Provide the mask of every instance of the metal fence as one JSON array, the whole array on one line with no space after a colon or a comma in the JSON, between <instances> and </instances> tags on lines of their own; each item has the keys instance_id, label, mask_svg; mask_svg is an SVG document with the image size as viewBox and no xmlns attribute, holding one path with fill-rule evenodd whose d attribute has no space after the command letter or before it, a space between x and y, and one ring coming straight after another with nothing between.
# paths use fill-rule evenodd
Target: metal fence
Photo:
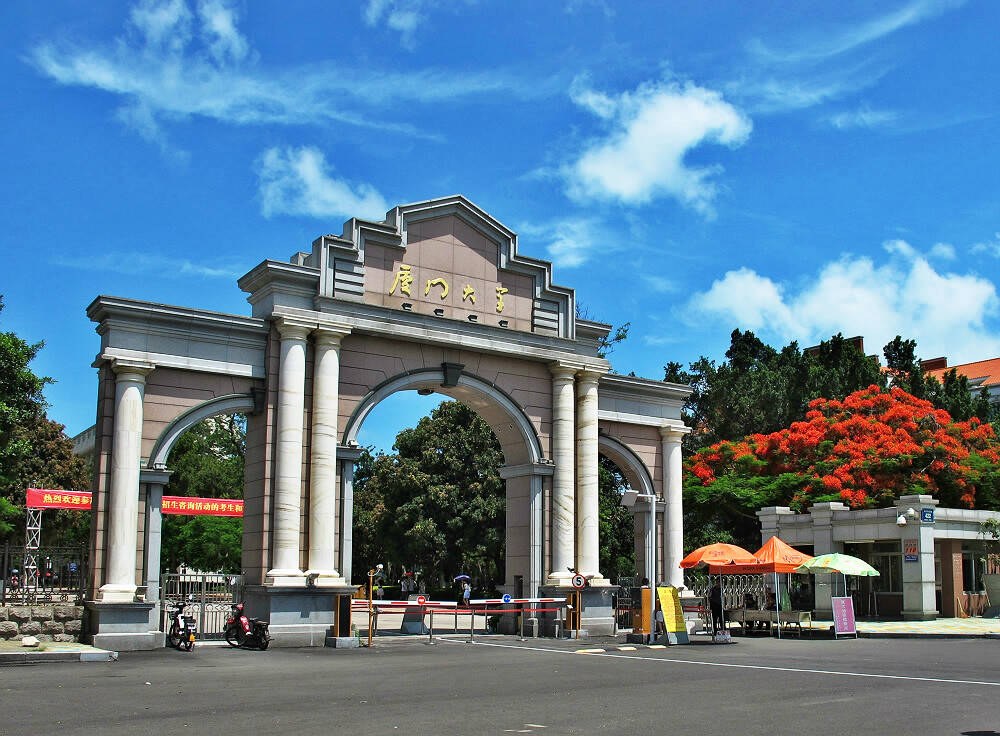
<instances>
[{"instance_id":1,"label":"metal fence","mask_svg":"<svg viewBox=\"0 0 1000 736\"><path fill-rule=\"evenodd\" d=\"M614 605L616 622L618 629L633 629L633 606L637 604L632 597L638 578L634 576L619 576L614 583L620 587L614 597Z\"/></svg>"},{"instance_id":2,"label":"metal fence","mask_svg":"<svg viewBox=\"0 0 1000 736\"><path fill-rule=\"evenodd\" d=\"M188 573L164 574L161 584L161 620L166 632L171 624L167 620L169 604L185 603L187 615L195 617L198 622L198 636L202 639L222 639L224 635L225 622L231 610L231 605L244 599L244 580L242 575L232 574Z\"/></svg>"},{"instance_id":3,"label":"metal fence","mask_svg":"<svg viewBox=\"0 0 1000 736\"><path fill-rule=\"evenodd\" d=\"M723 593L723 604L726 609L743 607L747 594L752 595L759 605L763 605L765 598L765 591L767 582L764 575L725 575L722 587ZM710 587L707 573L702 570L686 570L684 576L685 585L697 596L708 598ZM713 576L713 582L717 581L721 576Z\"/></svg>"},{"instance_id":4,"label":"metal fence","mask_svg":"<svg viewBox=\"0 0 1000 736\"><path fill-rule=\"evenodd\" d=\"M0 605L23 604L64 603L77 604L85 598L87 576L89 565L89 550L85 547L42 547L32 551L21 545L5 544L0 549ZM26 554L33 556L37 568L34 575L26 574L25 562Z\"/></svg>"}]
</instances>

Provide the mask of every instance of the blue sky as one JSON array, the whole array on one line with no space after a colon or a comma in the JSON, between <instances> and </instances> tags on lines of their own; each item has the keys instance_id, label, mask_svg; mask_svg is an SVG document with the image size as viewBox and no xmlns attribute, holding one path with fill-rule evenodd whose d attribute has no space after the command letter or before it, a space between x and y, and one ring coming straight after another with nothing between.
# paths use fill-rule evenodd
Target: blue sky
<instances>
[{"instance_id":1,"label":"blue sky","mask_svg":"<svg viewBox=\"0 0 1000 736\"><path fill-rule=\"evenodd\" d=\"M94 422L98 339L83 309L99 293L240 313L250 310L234 280L265 258L285 258L354 215L380 218L394 204L462 193L518 233L522 253L554 261L556 283L574 287L590 315L608 322L632 321L632 336L611 356L616 370L660 379L664 362L723 356L732 328L752 329L769 342L812 344L836 332L864 335L870 353L899 333L916 339L923 357L946 355L953 363L1000 356L997 284L1000 267L1000 99L998 95L1000 4L984 1L629 3L590 1L365 0L361 2L180 0L134 2L10 1L0 9L0 49L3 226L2 329L47 342L33 368L59 381L47 390L51 415L74 434Z\"/></svg>"}]
</instances>

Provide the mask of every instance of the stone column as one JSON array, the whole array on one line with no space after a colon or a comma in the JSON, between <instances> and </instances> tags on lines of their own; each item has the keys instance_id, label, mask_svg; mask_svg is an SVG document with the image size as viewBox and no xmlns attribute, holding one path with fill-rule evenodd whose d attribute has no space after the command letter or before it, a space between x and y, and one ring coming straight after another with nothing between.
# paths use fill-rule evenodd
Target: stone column
<instances>
[{"instance_id":1,"label":"stone column","mask_svg":"<svg viewBox=\"0 0 1000 736\"><path fill-rule=\"evenodd\" d=\"M340 527L339 531L340 563L339 569L347 585L352 584L353 534L353 486L354 464L362 451L356 447L342 446L337 448L337 456L340 463Z\"/></svg>"},{"instance_id":2,"label":"stone column","mask_svg":"<svg viewBox=\"0 0 1000 736\"><path fill-rule=\"evenodd\" d=\"M684 583L683 570L678 566L684 556L683 541L682 460L681 439L690 430L685 427L670 426L659 428L661 438L664 497L665 502L663 567L668 585L680 588Z\"/></svg>"},{"instance_id":3,"label":"stone column","mask_svg":"<svg viewBox=\"0 0 1000 736\"><path fill-rule=\"evenodd\" d=\"M321 328L315 334L315 354L314 358L309 507L309 551L307 575L315 575L316 586L344 585L344 580L336 570L336 510L337 494L336 479L339 379L339 347L344 331Z\"/></svg>"},{"instance_id":4,"label":"stone column","mask_svg":"<svg viewBox=\"0 0 1000 736\"><path fill-rule=\"evenodd\" d=\"M116 398L107 519L107 561L105 569L105 583L99 590L100 601L107 603L129 603L135 600L140 460L143 419L143 401L145 377L153 368L151 364L116 361L112 367L116 374Z\"/></svg>"},{"instance_id":5,"label":"stone column","mask_svg":"<svg viewBox=\"0 0 1000 736\"><path fill-rule=\"evenodd\" d=\"M140 478L147 488L146 497L144 539L145 539L143 564L144 572L143 577L146 590L146 601L157 602L160 598L161 545L162 539L162 496L163 488L173 471L166 470L142 470ZM158 608L156 612L158 618Z\"/></svg>"},{"instance_id":6,"label":"stone column","mask_svg":"<svg viewBox=\"0 0 1000 736\"><path fill-rule=\"evenodd\" d=\"M833 517L836 511L849 511L847 506L840 502L822 502L811 505L809 509L813 527L813 552L815 556L835 552L842 552L843 544L834 541L833 526ZM826 619L832 618L832 609L833 579L840 576L820 574L813 576L815 595L815 618ZM842 585L842 578L835 585Z\"/></svg>"},{"instance_id":7,"label":"stone column","mask_svg":"<svg viewBox=\"0 0 1000 736\"><path fill-rule=\"evenodd\" d=\"M304 393L306 342L311 326L282 318L275 323L281 337L280 346L279 385L276 425L276 456L273 501L272 568L266 574L269 584L281 586L304 586L304 575L299 566L300 502L302 482Z\"/></svg>"},{"instance_id":8,"label":"stone column","mask_svg":"<svg viewBox=\"0 0 1000 736\"><path fill-rule=\"evenodd\" d=\"M576 425L577 473L576 523L577 543L577 572L591 578L591 586L606 583L599 570L599 540L598 449L598 384L600 373L593 371L582 371L578 374L577 391L577 421Z\"/></svg>"},{"instance_id":9,"label":"stone column","mask_svg":"<svg viewBox=\"0 0 1000 736\"><path fill-rule=\"evenodd\" d=\"M935 572L934 549L935 533L934 522L922 522L922 509L934 510L939 502L930 495L904 495L895 502L897 516L902 514L908 523L899 529L903 548L902 577L903 589L903 606L902 613L904 620L932 620L938 617L935 592ZM915 549L916 561L906 561L907 547ZM911 516L910 509L914 512Z\"/></svg>"},{"instance_id":10,"label":"stone column","mask_svg":"<svg viewBox=\"0 0 1000 736\"><path fill-rule=\"evenodd\" d=\"M575 368L554 364L550 368L553 377L552 416L552 433L551 442L554 471L552 486L552 502L551 543L552 567L546 584L567 586L572 575L568 568L575 566L574 536L575 504L575 468L574 457L575 431L574 410L575 406L574 389Z\"/></svg>"}]
</instances>

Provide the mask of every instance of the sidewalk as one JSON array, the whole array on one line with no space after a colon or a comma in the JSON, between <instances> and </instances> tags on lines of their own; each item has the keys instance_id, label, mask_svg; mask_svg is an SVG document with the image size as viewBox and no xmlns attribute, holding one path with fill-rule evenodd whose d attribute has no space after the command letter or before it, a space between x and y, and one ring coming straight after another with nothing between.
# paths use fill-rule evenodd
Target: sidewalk
<instances>
[{"instance_id":1,"label":"sidewalk","mask_svg":"<svg viewBox=\"0 0 1000 736\"><path fill-rule=\"evenodd\" d=\"M36 647L24 647L19 642L5 641L0 643L0 666L7 665L32 664L54 662L109 662L118 660L118 652L103 650L86 644L45 642Z\"/></svg>"},{"instance_id":2,"label":"sidewalk","mask_svg":"<svg viewBox=\"0 0 1000 736\"><path fill-rule=\"evenodd\" d=\"M860 636L867 637L977 637L1000 638L1000 619L987 619L986 618L941 618L930 621L857 621L856 626ZM834 622L817 620L812 623L812 629L831 630ZM808 625L804 630L809 631Z\"/></svg>"}]
</instances>

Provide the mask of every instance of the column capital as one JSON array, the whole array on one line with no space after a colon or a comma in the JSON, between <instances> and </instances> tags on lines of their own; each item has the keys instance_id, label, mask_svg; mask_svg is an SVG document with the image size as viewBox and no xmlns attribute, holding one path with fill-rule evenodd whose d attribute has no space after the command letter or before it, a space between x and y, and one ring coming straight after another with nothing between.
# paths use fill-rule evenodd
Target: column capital
<instances>
[{"instance_id":1,"label":"column capital","mask_svg":"<svg viewBox=\"0 0 1000 736\"><path fill-rule=\"evenodd\" d=\"M575 366L568 365L561 363L555 362L548 365L550 371L555 380L573 380L577 372L578 368Z\"/></svg>"},{"instance_id":2,"label":"column capital","mask_svg":"<svg viewBox=\"0 0 1000 736\"><path fill-rule=\"evenodd\" d=\"M155 366L151 362L113 358L111 361L111 369L120 379L131 380L144 383L147 375L152 372Z\"/></svg>"},{"instance_id":3,"label":"column capital","mask_svg":"<svg viewBox=\"0 0 1000 736\"><path fill-rule=\"evenodd\" d=\"M351 333L350 328L340 328L321 325L313 332L314 339L317 345L333 347L339 347L342 339Z\"/></svg>"},{"instance_id":4,"label":"column capital","mask_svg":"<svg viewBox=\"0 0 1000 736\"><path fill-rule=\"evenodd\" d=\"M679 442L682 440L683 436L691 432L690 428L685 426L671 425L667 425L658 427L659 434L663 440Z\"/></svg>"},{"instance_id":5,"label":"column capital","mask_svg":"<svg viewBox=\"0 0 1000 736\"><path fill-rule=\"evenodd\" d=\"M306 321L288 317L280 316L273 321L283 341L284 340L306 340L310 332L316 328L316 323Z\"/></svg>"},{"instance_id":6,"label":"column capital","mask_svg":"<svg viewBox=\"0 0 1000 736\"><path fill-rule=\"evenodd\" d=\"M140 483L160 485L166 485L174 471L163 468L158 468L148 469L140 469Z\"/></svg>"},{"instance_id":7,"label":"column capital","mask_svg":"<svg viewBox=\"0 0 1000 736\"><path fill-rule=\"evenodd\" d=\"M594 384L595 385L600 381L601 376L605 375L606 371L600 371L590 368L584 368L577 371L576 375L580 383L584 385Z\"/></svg>"}]
</instances>

